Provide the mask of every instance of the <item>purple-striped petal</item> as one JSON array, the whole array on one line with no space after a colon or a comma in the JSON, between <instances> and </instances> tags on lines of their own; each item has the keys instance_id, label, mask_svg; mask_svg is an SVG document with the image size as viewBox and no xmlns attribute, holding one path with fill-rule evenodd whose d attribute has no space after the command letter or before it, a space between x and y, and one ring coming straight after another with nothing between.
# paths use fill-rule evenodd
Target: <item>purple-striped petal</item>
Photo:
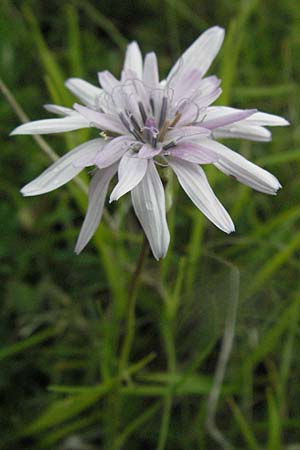
<instances>
[{"instance_id":1,"label":"purple-striped petal","mask_svg":"<svg viewBox=\"0 0 300 450\"><path fill-rule=\"evenodd\" d=\"M250 123L254 125L265 126L286 126L290 125L289 121L288 121L284 118L280 116L267 113L258 111L250 117L248 118L247 122L252 122Z\"/></svg>"},{"instance_id":2,"label":"purple-striped petal","mask_svg":"<svg viewBox=\"0 0 300 450\"><path fill-rule=\"evenodd\" d=\"M93 126L100 129L104 131L109 131L114 132L120 134L127 134L128 132L121 122L119 118L111 114L98 112L78 104L74 104L74 109L80 113L88 122L89 120L89 126Z\"/></svg>"},{"instance_id":3,"label":"purple-striped petal","mask_svg":"<svg viewBox=\"0 0 300 450\"><path fill-rule=\"evenodd\" d=\"M139 184L145 175L148 165L148 161L145 159L138 158L136 154L134 155L128 152L122 158L119 164L118 171L118 182L111 194L110 198L110 202L117 200L124 195L130 191Z\"/></svg>"},{"instance_id":4,"label":"purple-striped petal","mask_svg":"<svg viewBox=\"0 0 300 450\"><path fill-rule=\"evenodd\" d=\"M177 140L195 140L206 136L210 136L211 132L211 131L207 129L200 126L195 126L189 125L191 126L185 126L172 129L168 132L165 138L165 143L171 142L173 141L177 142Z\"/></svg>"},{"instance_id":5,"label":"purple-striped petal","mask_svg":"<svg viewBox=\"0 0 300 450\"><path fill-rule=\"evenodd\" d=\"M269 142L273 136L269 130L262 126L253 125L246 120L245 120L231 125L214 129L212 134L214 138L228 138L233 139L239 138L254 141Z\"/></svg>"},{"instance_id":6,"label":"purple-striped petal","mask_svg":"<svg viewBox=\"0 0 300 450\"><path fill-rule=\"evenodd\" d=\"M175 158L169 158L168 160L169 164L176 174L179 182L186 193L192 201L208 218L214 224L223 231L227 233L231 233L235 230L234 225L228 213L219 201L213 192L208 182L206 175L201 167L197 165L186 161L182 161Z\"/></svg>"},{"instance_id":7,"label":"purple-striped petal","mask_svg":"<svg viewBox=\"0 0 300 450\"><path fill-rule=\"evenodd\" d=\"M142 79L143 70L143 66L142 55L138 45L135 41L128 45L126 52L124 64L124 70L131 70L135 72L137 74L138 78Z\"/></svg>"},{"instance_id":8,"label":"purple-striped petal","mask_svg":"<svg viewBox=\"0 0 300 450\"><path fill-rule=\"evenodd\" d=\"M275 195L277 191L281 186L276 177L267 171L249 161L244 157L221 144L215 141L208 139L203 139L201 146L212 150L219 154L219 160L214 165L220 170L226 174L232 176L244 184L245 184L258 191L273 195Z\"/></svg>"},{"instance_id":9,"label":"purple-striped petal","mask_svg":"<svg viewBox=\"0 0 300 450\"><path fill-rule=\"evenodd\" d=\"M60 158L47 169L39 176L21 189L21 193L25 196L31 196L43 194L49 192L58 188L65 184L77 175L82 170L82 166L76 166L76 161L88 153L98 151L103 144L103 139L94 139L78 146Z\"/></svg>"},{"instance_id":10,"label":"purple-striped petal","mask_svg":"<svg viewBox=\"0 0 300 450\"><path fill-rule=\"evenodd\" d=\"M135 212L141 224L148 239L153 255L157 260L165 256L169 245L170 236L166 219L166 213L165 198L163 186L153 161L149 160L147 173L142 180L132 191L132 201Z\"/></svg>"},{"instance_id":11,"label":"purple-striped petal","mask_svg":"<svg viewBox=\"0 0 300 450\"><path fill-rule=\"evenodd\" d=\"M161 151L162 150L161 146L154 148L151 146L147 144L143 144L138 154L140 158L144 158L148 159L158 155Z\"/></svg>"},{"instance_id":12,"label":"purple-striped petal","mask_svg":"<svg viewBox=\"0 0 300 450\"><path fill-rule=\"evenodd\" d=\"M99 106L99 102L101 98L103 91L102 89L87 82L79 78L70 78L65 82L65 86L79 99L86 105L94 108Z\"/></svg>"},{"instance_id":13,"label":"purple-striped petal","mask_svg":"<svg viewBox=\"0 0 300 450\"><path fill-rule=\"evenodd\" d=\"M64 116L76 115L77 113L73 109L65 107L60 105L50 104L45 104L44 107L47 111L52 113Z\"/></svg>"},{"instance_id":14,"label":"purple-striped petal","mask_svg":"<svg viewBox=\"0 0 300 450\"><path fill-rule=\"evenodd\" d=\"M103 72L99 72L98 75L99 82L102 87L106 92L111 93L115 87L119 85L121 83L108 71L101 71Z\"/></svg>"},{"instance_id":15,"label":"purple-striped petal","mask_svg":"<svg viewBox=\"0 0 300 450\"><path fill-rule=\"evenodd\" d=\"M219 51L224 39L224 30L217 26L215 26L207 30L185 51L180 59L176 63L171 70L167 78L167 82L174 81L194 68L196 68L204 75L209 68L212 62Z\"/></svg>"},{"instance_id":16,"label":"purple-striped petal","mask_svg":"<svg viewBox=\"0 0 300 450\"><path fill-rule=\"evenodd\" d=\"M247 118L253 115L257 112L257 109L240 110L230 111L224 111L222 107L210 107L205 111L205 115L204 119L201 123L201 126L206 127L204 128L212 129L225 126L242 120Z\"/></svg>"},{"instance_id":17,"label":"purple-striped petal","mask_svg":"<svg viewBox=\"0 0 300 450\"><path fill-rule=\"evenodd\" d=\"M156 89L159 87L159 75L156 54L153 52L150 53L146 54L144 64L143 77L143 81L145 85L147 88Z\"/></svg>"},{"instance_id":18,"label":"purple-striped petal","mask_svg":"<svg viewBox=\"0 0 300 450\"><path fill-rule=\"evenodd\" d=\"M175 102L182 98L186 99L191 97L195 95L201 85L202 79L202 73L198 69L194 68L187 72L180 78L172 84L172 88L174 91L174 97L173 99Z\"/></svg>"},{"instance_id":19,"label":"purple-striped petal","mask_svg":"<svg viewBox=\"0 0 300 450\"><path fill-rule=\"evenodd\" d=\"M99 154L95 160L95 164L100 168L104 168L109 166L121 159L123 155L127 152L130 146L134 141L126 136L121 136L108 141L105 145L103 149Z\"/></svg>"},{"instance_id":20,"label":"purple-striped petal","mask_svg":"<svg viewBox=\"0 0 300 450\"><path fill-rule=\"evenodd\" d=\"M47 134L64 132L78 130L78 129L87 128L90 126L89 122L83 117L77 113L76 114L62 118L48 119L41 120L29 122L19 126L12 131L9 135L20 135L43 134Z\"/></svg>"},{"instance_id":21,"label":"purple-striped petal","mask_svg":"<svg viewBox=\"0 0 300 450\"><path fill-rule=\"evenodd\" d=\"M117 164L102 170L97 169L90 183L88 201L88 209L75 247L75 251L78 255L90 240L98 227L102 216L106 196L109 184L111 179L115 174L117 170Z\"/></svg>"},{"instance_id":22,"label":"purple-striped petal","mask_svg":"<svg viewBox=\"0 0 300 450\"><path fill-rule=\"evenodd\" d=\"M193 142L185 142L180 143L173 148L166 151L168 155L182 159L194 163L201 164L216 163L219 159L219 155L211 149L205 149Z\"/></svg>"}]
</instances>

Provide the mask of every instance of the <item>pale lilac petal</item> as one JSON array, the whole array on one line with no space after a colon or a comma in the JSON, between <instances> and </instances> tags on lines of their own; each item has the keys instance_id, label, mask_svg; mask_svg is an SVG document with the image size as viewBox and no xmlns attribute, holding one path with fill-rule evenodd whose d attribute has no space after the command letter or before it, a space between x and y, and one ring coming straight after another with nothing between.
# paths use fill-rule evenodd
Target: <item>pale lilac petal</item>
<instances>
[{"instance_id":1,"label":"pale lilac petal","mask_svg":"<svg viewBox=\"0 0 300 450\"><path fill-rule=\"evenodd\" d=\"M224 30L217 26L215 26L205 31L183 54L173 67L168 75L167 80L169 82L181 77L186 73L195 68L201 72L203 76L209 68L212 62L219 51L224 39Z\"/></svg>"},{"instance_id":2,"label":"pale lilac petal","mask_svg":"<svg viewBox=\"0 0 300 450\"><path fill-rule=\"evenodd\" d=\"M97 169L90 183L88 201L88 209L76 244L75 251L78 255L91 239L97 228L100 222L103 212L104 205L107 192L111 178L114 176L117 170L117 164L102 170Z\"/></svg>"},{"instance_id":3,"label":"pale lilac petal","mask_svg":"<svg viewBox=\"0 0 300 450\"><path fill-rule=\"evenodd\" d=\"M161 146L154 148L151 146L147 144L143 144L138 154L140 158L144 158L148 159L158 155L161 151L162 150Z\"/></svg>"},{"instance_id":4,"label":"pale lilac petal","mask_svg":"<svg viewBox=\"0 0 300 450\"><path fill-rule=\"evenodd\" d=\"M271 132L267 129L261 126L253 125L246 120L230 125L224 127L220 127L216 129L214 129L212 134L214 138L240 138L249 140L254 141L269 142L272 137Z\"/></svg>"},{"instance_id":5,"label":"pale lilac petal","mask_svg":"<svg viewBox=\"0 0 300 450\"><path fill-rule=\"evenodd\" d=\"M223 137L246 137L246 139L268 141L271 137L271 133L263 127L266 126L286 126L290 123L285 119L279 116L253 110L254 113L249 115L249 117L240 117L239 123L234 124L234 127L228 127L226 123L219 124L218 127L225 127L224 133L229 135ZM244 111L234 108L221 106L219 107L208 107L205 113L206 115L202 125L206 127L206 122L219 117L232 117L236 114L242 113ZM223 128L220 130L214 130L223 133ZM249 112L252 110L244 110ZM250 137L247 137L249 133Z\"/></svg>"},{"instance_id":6,"label":"pale lilac petal","mask_svg":"<svg viewBox=\"0 0 300 450\"><path fill-rule=\"evenodd\" d=\"M218 87L213 90L205 92L205 91L200 95L196 96L193 100L197 105L199 108L203 108L208 106L218 99L219 97L222 93L222 88Z\"/></svg>"},{"instance_id":7,"label":"pale lilac petal","mask_svg":"<svg viewBox=\"0 0 300 450\"><path fill-rule=\"evenodd\" d=\"M280 116L262 112L259 111L257 112L247 119L247 122L252 122L250 123L254 125L265 126L287 126L291 124L284 118Z\"/></svg>"},{"instance_id":8,"label":"pale lilac petal","mask_svg":"<svg viewBox=\"0 0 300 450\"><path fill-rule=\"evenodd\" d=\"M180 78L172 84L172 88L174 91L173 101L177 101L182 98L186 99L191 97L195 95L199 89L203 80L202 77L202 73L195 68L185 73L181 78Z\"/></svg>"},{"instance_id":9,"label":"pale lilac petal","mask_svg":"<svg viewBox=\"0 0 300 450\"><path fill-rule=\"evenodd\" d=\"M221 79L214 75L212 75L202 79L198 87L198 89L196 97L198 96L200 97L205 94L209 93L216 90L216 88L220 87L221 83Z\"/></svg>"},{"instance_id":10,"label":"pale lilac petal","mask_svg":"<svg viewBox=\"0 0 300 450\"><path fill-rule=\"evenodd\" d=\"M95 151L100 148L101 148L103 140L101 139L94 139L78 146L60 158L39 176L21 189L21 193L25 196L32 196L46 193L56 189L65 184L77 175L82 169L82 167L77 167L76 164L77 159L82 157L85 153L89 154L90 151Z\"/></svg>"},{"instance_id":11,"label":"pale lilac petal","mask_svg":"<svg viewBox=\"0 0 300 450\"><path fill-rule=\"evenodd\" d=\"M46 110L52 113L64 116L76 115L77 113L73 109L58 105L50 104L45 104L44 107Z\"/></svg>"},{"instance_id":12,"label":"pale lilac petal","mask_svg":"<svg viewBox=\"0 0 300 450\"><path fill-rule=\"evenodd\" d=\"M147 170L148 164L147 159L142 159L128 152L122 158L119 164L118 173L118 182L111 194L110 198L110 202L117 200L138 185L144 177Z\"/></svg>"},{"instance_id":13,"label":"pale lilac petal","mask_svg":"<svg viewBox=\"0 0 300 450\"><path fill-rule=\"evenodd\" d=\"M102 89L91 84L79 78L70 78L65 82L65 86L78 98L86 105L94 108L99 106L99 102L103 93Z\"/></svg>"},{"instance_id":14,"label":"pale lilac petal","mask_svg":"<svg viewBox=\"0 0 300 450\"><path fill-rule=\"evenodd\" d=\"M98 75L99 82L104 90L109 93L111 93L114 88L120 84L120 82L108 71L101 71L103 72L99 72Z\"/></svg>"},{"instance_id":15,"label":"pale lilac petal","mask_svg":"<svg viewBox=\"0 0 300 450\"><path fill-rule=\"evenodd\" d=\"M167 251L170 239L170 236L166 219L166 213L164 189L153 160L148 160L148 169L143 179L132 191L132 201L135 212L142 226L147 237L154 256L157 260L164 257Z\"/></svg>"},{"instance_id":16,"label":"pale lilac petal","mask_svg":"<svg viewBox=\"0 0 300 450\"><path fill-rule=\"evenodd\" d=\"M221 127L240 121L254 115L257 111L256 109L240 110L236 110L232 112L225 112L222 107L212 107L207 109L205 112L205 117L203 121L201 121L201 126L210 129Z\"/></svg>"},{"instance_id":17,"label":"pale lilac petal","mask_svg":"<svg viewBox=\"0 0 300 450\"><path fill-rule=\"evenodd\" d=\"M211 131L207 129L200 126L195 126L189 125L191 126L185 126L172 129L168 132L165 138L164 142L169 142L188 139L189 140L194 139L198 139L206 136L210 136L211 132Z\"/></svg>"},{"instance_id":18,"label":"pale lilac petal","mask_svg":"<svg viewBox=\"0 0 300 450\"><path fill-rule=\"evenodd\" d=\"M89 142L94 142L95 145L89 145L84 151L80 153L73 163L74 166L80 168L84 169L83 168L95 165L95 162L99 154L102 152L106 145L106 141L99 138Z\"/></svg>"},{"instance_id":19,"label":"pale lilac petal","mask_svg":"<svg viewBox=\"0 0 300 450\"><path fill-rule=\"evenodd\" d=\"M234 225L228 213L216 197L209 184L206 176L202 168L196 164L174 158L169 158L168 160L169 164L176 174L180 184L192 201L215 225L226 233L230 233L234 231Z\"/></svg>"},{"instance_id":20,"label":"pale lilac petal","mask_svg":"<svg viewBox=\"0 0 300 450\"><path fill-rule=\"evenodd\" d=\"M215 141L208 139L204 139L201 143L203 147L211 149L219 154L219 159L215 166L224 173L232 176L244 184L245 184L258 191L273 195L275 195L277 191L281 186L276 177L264 169L247 160L246 158Z\"/></svg>"},{"instance_id":21,"label":"pale lilac petal","mask_svg":"<svg viewBox=\"0 0 300 450\"><path fill-rule=\"evenodd\" d=\"M194 163L201 164L205 164L217 162L219 160L219 156L217 153L210 149L203 148L196 144L192 142L181 142L173 148L171 148L163 154L168 155L175 157Z\"/></svg>"},{"instance_id":22,"label":"pale lilac petal","mask_svg":"<svg viewBox=\"0 0 300 450\"><path fill-rule=\"evenodd\" d=\"M74 109L80 113L88 122L89 120L89 126L93 126L100 129L104 131L109 131L114 132L120 134L127 134L128 132L121 122L119 118L111 114L98 112L78 104L74 104Z\"/></svg>"},{"instance_id":23,"label":"pale lilac petal","mask_svg":"<svg viewBox=\"0 0 300 450\"><path fill-rule=\"evenodd\" d=\"M159 75L156 54L153 52L146 54L144 63L143 80L144 84L145 82L146 87L153 89L157 89L159 86Z\"/></svg>"},{"instance_id":24,"label":"pale lilac petal","mask_svg":"<svg viewBox=\"0 0 300 450\"><path fill-rule=\"evenodd\" d=\"M216 88L215 90L204 95L198 96L192 99L186 103L186 106L181 114L181 117L177 124L181 126L185 125L197 123L201 117L201 110L205 108L216 100L220 96L222 92L222 88Z\"/></svg>"},{"instance_id":25,"label":"pale lilac petal","mask_svg":"<svg viewBox=\"0 0 300 450\"><path fill-rule=\"evenodd\" d=\"M132 70L137 74L138 78L142 79L143 70L143 66L142 55L138 45L135 41L128 45L126 52L124 64L124 70Z\"/></svg>"},{"instance_id":26,"label":"pale lilac petal","mask_svg":"<svg viewBox=\"0 0 300 450\"><path fill-rule=\"evenodd\" d=\"M46 119L35 121L29 122L19 126L12 131L9 135L20 135L43 134L47 134L64 132L76 130L84 128L88 128L90 125L88 121L83 117L79 114L73 114L75 115L64 117L65 118Z\"/></svg>"},{"instance_id":27,"label":"pale lilac petal","mask_svg":"<svg viewBox=\"0 0 300 450\"><path fill-rule=\"evenodd\" d=\"M95 160L95 164L100 168L104 168L109 166L121 159L124 154L128 151L129 147L133 144L133 140L125 136L121 136L108 141Z\"/></svg>"}]
</instances>

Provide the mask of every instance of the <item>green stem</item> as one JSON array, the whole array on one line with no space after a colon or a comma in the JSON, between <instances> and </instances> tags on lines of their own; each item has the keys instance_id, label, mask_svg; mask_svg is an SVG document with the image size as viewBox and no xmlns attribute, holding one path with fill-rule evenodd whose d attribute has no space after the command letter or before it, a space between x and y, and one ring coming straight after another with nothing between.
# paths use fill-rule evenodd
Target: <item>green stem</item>
<instances>
[{"instance_id":1,"label":"green stem","mask_svg":"<svg viewBox=\"0 0 300 450\"><path fill-rule=\"evenodd\" d=\"M126 368L128 364L130 354L135 331L135 309L140 278L144 264L148 251L148 241L145 235L144 238L139 257L137 261L136 267L132 277L131 282L129 288L127 310L127 328L126 333L121 351L119 366L119 372L122 373Z\"/></svg>"}]
</instances>

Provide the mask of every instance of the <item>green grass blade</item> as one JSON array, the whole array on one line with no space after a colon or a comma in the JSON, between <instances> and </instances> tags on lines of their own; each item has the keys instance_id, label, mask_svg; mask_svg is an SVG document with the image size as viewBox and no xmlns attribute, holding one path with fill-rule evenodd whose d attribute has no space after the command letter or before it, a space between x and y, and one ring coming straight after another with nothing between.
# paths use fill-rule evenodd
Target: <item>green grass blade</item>
<instances>
[{"instance_id":1,"label":"green grass blade","mask_svg":"<svg viewBox=\"0 0 300 450\"><path fill-rule=\"evenodd\" d=\"M5 347L0 350L0 361L15 355L24 351L32 347L42 343L48 339L58 334L58 330L56 329L50 328L37 333L21 341L11 345Z\"/></svg>"}]
</instances>

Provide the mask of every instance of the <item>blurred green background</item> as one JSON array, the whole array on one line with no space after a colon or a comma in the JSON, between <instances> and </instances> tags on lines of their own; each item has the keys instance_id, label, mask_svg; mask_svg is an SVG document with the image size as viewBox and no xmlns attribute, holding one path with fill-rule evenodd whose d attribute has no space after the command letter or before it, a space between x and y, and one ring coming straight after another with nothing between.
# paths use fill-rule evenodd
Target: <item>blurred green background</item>
<instances>
[{"instance_id":1,"label":"blurred green background","mask_svg":"<svg viewBox=\"0 0 300 450\"><path fill-rule=\"evenodd\" d=\"M1 146L0 261L1 285L0 411L1 437L0 448L25 450L162 449L183 450L239 449L300 450L300 374L299 271L300 225L299 182L300 158L299 98L300 90L300 9L298 0L225 0L79 1L0 1ZM158 264L149 254L135 290L137 304L135 320L128 313L128 298L143 237L127 196L115 205L111 205L94 239L80 256L75 256L73 249L86 207L86 194L74 183L41 197L22 198L18 190L43 170L51 162L38 143L28 136L8 137L9 132L21 122L7 100L9 90L31 120L50 116L41 105L53 102L70 106L75 99L64 89L63 80L69 77L81 77L96 84L96 71L107 69L118 76L122 67L124 51L129 40L138 40L143 52L154 50L158 53L161 75L165 75L176 58L204 29L217 24L226 28L226 41L211 71L222 78L223 93L220 103L245 108L254 108L287 117L293 123L289 128L273 130L273 141L269 143L227 142L231 147L275 174L284 186L276 198L257 193L210 168L207 172L216 193L233 217L237 231L229 236L223 234L204 218L175 184L173 188L173 204L168 216L172 236L170 249L166 259ZM88 138L89 130L47 137L45 141L60 155ZM128 357L122 360L123 337L131 333L134 324L135 330ZM89 173L81 176L81 183L86 185Z\"/></svg>"}]
</instances>

